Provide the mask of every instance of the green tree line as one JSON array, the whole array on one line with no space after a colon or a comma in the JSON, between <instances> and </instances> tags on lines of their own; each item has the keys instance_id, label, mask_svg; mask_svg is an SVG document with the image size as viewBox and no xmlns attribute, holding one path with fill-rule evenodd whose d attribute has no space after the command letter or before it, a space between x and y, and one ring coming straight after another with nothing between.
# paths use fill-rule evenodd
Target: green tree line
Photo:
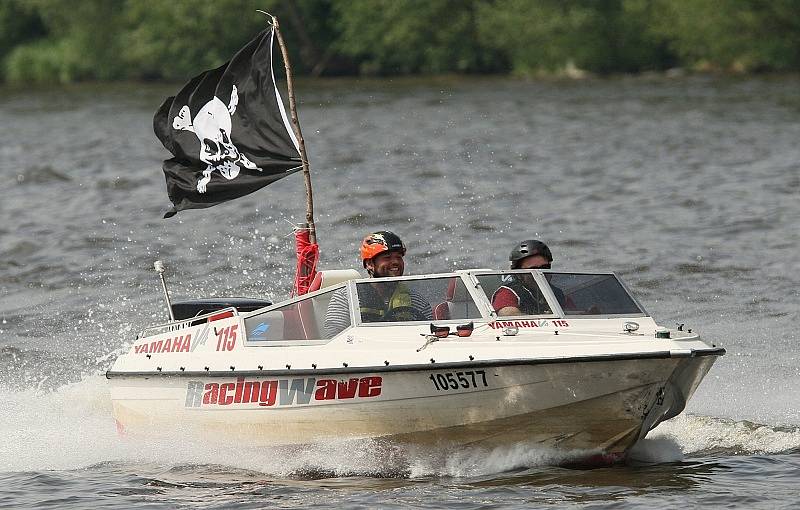
<instances>
[{"instance_id":1,"label":"green tree line","mask_svg":"<svg viewBox=\"0 0 800 510\"><path fill-rule=\"evenodd\" d=\"M466 73L558 74L577 70L594 73L634 73L675 68L745 72L784 72L800 70L800 0L194 0L0 0L0 80L12 83L61 83L90 80L183 80L203 70L220 65L267 24L259 9L278 15L296 73L311 75L380 75Z\"/></svg>"}]
</instances>

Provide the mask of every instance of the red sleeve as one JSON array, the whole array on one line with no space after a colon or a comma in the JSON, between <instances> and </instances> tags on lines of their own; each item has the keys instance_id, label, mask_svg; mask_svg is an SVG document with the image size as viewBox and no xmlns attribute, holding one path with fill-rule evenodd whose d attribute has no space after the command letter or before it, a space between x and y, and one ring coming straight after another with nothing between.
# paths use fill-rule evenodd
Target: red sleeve
<instances>
[{"instance_id":1,"label":"red sleeve","mask_svg":"<svg viewBox=\"0 0 800 510\"><path fill-rule=\"evenodd\" d=\"M492 305L495 311L498 311L506 307L512 307L519 308L519 301L515 293L506 287L500 287L495 293L492 298Z\"/></svg>"}]
</instances>

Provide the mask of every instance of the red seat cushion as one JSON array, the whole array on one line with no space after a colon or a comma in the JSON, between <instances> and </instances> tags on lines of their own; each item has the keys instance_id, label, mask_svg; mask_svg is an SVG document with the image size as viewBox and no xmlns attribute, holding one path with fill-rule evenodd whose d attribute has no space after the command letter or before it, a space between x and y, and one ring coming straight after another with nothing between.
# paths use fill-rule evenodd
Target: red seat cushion
<instances>
[{"instance_id":1,"label":"red seat cushion","mask_svg":"<svg viewBox=\"0 0 800 510\"><path fill-rule=\"evenodd\" d=\"M209 317L208 322L210 322L227 318L233 317L233 312L229 310L228 311L222 312L218 314L213 315Z\"/></svg>"},{"instance_id":2,"label":"red seat cushion","mask_svg":"<svg viewBox=\"0 0 800 510\"><path fill-rule=\"evenodd\" d=\"M322 271L320 271L315 274L314 278L309 287L308 291L309 293L320 289L322 284Z\"/></svg>"},{"instance_id":3,"label":"red seat cushion","mask_svg":"<svg viewBox=\"0 0 800 510\"><path fill-rule=\"evenodd\" d=\"M445 301L438 304L433 310L433 320L450 320L450 313L449 302Z\"/></svg>"}]
</instances>

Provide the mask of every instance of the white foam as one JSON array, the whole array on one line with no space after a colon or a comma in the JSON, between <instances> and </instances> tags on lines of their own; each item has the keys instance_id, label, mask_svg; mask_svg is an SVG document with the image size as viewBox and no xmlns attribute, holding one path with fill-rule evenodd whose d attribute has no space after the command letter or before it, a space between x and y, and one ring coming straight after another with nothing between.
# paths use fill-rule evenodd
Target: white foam
<instances>
[{"instance_id":1,"label":"white foam","mask_svg":"<svg viewBox=\"0 0 800 510\"><path fill-rule=\"evenodd\" d=\"M56 392L41 392L34 389L16 392L0 392L0 432L4 439L0 444L0 470L9 471L64 469L79 467L109 459L108 448L115 439L115 428L111 413L110 396L106 385L100 384L101 377L97 376L77 383L63 386Z\"/></svg>"},{"instance_id":2,"label":"white foam","mask_svg":"<svg viewBox=\"0 0 800 510\"><path fill-rule=\"evenodd\" d=\"M557 464L570 459L589 456L592 452L559 452L534 443L519 443L517 444L489 449L480 447L439 447L425 451L415 449L409 452L411 460L410 469L410 477L439 476L462 477L477 477L524 468Z\"/></svg>"},{"instance_id":3,"label":"white foam","mask_svg":"<svg viewBox=\"0 0 800 510\"><path fill-rule=\"evenodd\" d=\"M653 464L674 462L678 462L684 460L684 453L679 443L674 437L663 435L657 435L654 437L648 437L634 445L630 451L628 457L629 461L635 463L642 463Z\"/></svg>"},{"instance_id":4,"label":"white foam","mask_svg":"<svg viewBox=\"0 0 800 510\"><path fill-rule=\"evenodd\" d=\"M735 421L711 417L684 414L664 422L652 431L648 437L652 440L661 439L670 439L678 445L685 454L720 449L736 452L756 454L760 453L771 454L789 451L800 448L800 428L778 429L745 421Z\"/></svg>"}]
</instances>

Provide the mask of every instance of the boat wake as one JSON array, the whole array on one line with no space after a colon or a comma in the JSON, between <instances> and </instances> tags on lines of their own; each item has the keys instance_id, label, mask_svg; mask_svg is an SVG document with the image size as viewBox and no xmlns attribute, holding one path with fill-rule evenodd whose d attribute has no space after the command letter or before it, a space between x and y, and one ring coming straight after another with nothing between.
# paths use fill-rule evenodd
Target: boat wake
<instances>
[{"instance_id":1,"label":"boat wake","mask_svg":"<svg viewBox=\"0 0 800 510\"><path fill-rule=\"evenodd\" d=\"M156 472L169 478L171 473L188 471L204 477L219 472L229 474L213 475L232 478L264 476L299 480L343 477L408 478L444 477L471 478L546 465L560 465L591 452L560 452L525 443L491 449L440 445L436 447L402 446L379 440L342 440L299 447L265 448L224 442L200 441L175 429L174 434L154 440L129 439L118 437L112 416L108 384L103 376L95 375L47 393L37 390L0 390L0 433L5 439L0 445L0 471L8 472L81 469L101 465L114 465L123 470L132 466L139 472ZM783 428L704 416L682 415L659 426L630 453L633 462L664 463L707 455L781 454L800 450L800 428Z\"/></svg>"},{"instance_id":2,"label":"boat wake","mask_svg":"<svg viewBox=\"0 0 800 510\"><path fill-rule=\"evenodd\" d=\"M737 421L713 417L684 414L663 423L650 433L644 443L662 444L673 441L687 457L764 454L768 455L790 453L800 450L800 426L773 426L745 421Z\"/></svg>"}]
</instances>

